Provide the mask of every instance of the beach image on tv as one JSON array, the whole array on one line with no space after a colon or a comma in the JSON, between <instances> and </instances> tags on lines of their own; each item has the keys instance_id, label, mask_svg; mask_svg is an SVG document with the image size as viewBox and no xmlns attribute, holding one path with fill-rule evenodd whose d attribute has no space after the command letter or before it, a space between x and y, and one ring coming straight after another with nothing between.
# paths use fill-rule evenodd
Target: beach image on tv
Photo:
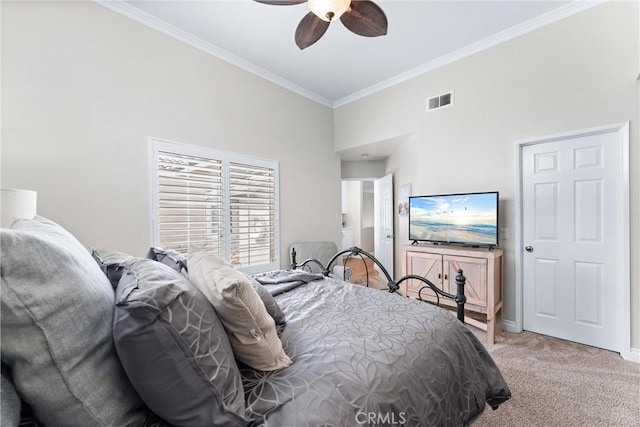
<instances>
[{"instance_id":1,"label":"beach image on tv","mask_svg":"<svg viewBox=\"0 0 640 427\"><path fill-rule=\"evenodd\" d=\"M497 245L497 193L486 193L484 194L449 195L442 196L410 197L410 211L409 240L424 240L486 245Z\"/></svg>"}]
</instances>

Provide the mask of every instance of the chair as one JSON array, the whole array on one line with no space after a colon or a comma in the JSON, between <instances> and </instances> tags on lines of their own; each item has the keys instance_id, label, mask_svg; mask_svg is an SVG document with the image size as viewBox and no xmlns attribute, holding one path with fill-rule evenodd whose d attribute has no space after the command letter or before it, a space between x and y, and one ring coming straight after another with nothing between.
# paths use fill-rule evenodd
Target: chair
<instances>
[{"instance_id":1,"label":"chair","mask_svg":"<svg viewBox=\"0 0 640 427\"><path fill-rule=\"evenodd\" d=\"M289 251L290 255L295 248L296 262L300 266L305 260L312 259L316 259L325 267L332 257L338 253L337 245L332 241L315 241L313 242L295 242L290 245ZM338 258L335 262L329 275L343 280L348 281L351 277L351 269L342 265L342 259ZM305 266L305 270L315 273L321 273L322 269L315 263L310 263Z\"/></svg>"}]
</instances>

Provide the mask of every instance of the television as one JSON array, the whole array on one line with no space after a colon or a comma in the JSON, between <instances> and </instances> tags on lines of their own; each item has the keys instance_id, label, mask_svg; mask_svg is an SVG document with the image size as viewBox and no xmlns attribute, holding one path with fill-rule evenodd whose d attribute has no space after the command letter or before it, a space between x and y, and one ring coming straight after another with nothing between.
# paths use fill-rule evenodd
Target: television
<instances>
[{"instance_id":1,"label":"television","mask_svg":"<svg viewBox=\"0 0 640 427\"><path fill-rule=\"evenodd\" d=\"M436 244L458 244L472 246L486 246L491 247L498 246L498 214L499 192L482 192L480 193L470 193L416 196L409 197L409 240L416 242L424 241Z\"/></svg>"}]
</instances>

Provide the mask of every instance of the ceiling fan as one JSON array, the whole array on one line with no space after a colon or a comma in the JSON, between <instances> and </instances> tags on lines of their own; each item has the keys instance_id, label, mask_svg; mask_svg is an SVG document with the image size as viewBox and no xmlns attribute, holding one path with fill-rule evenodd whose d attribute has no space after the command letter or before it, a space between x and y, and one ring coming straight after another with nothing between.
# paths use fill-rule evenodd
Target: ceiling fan
<instances>
[{"instance_id":1,"label":"ceiling fan","mask_svg":"<svg viewBox=\"0 0 640 427\"><path fill-rule=\"evenodd\" d=\"M346 28L356 34L367 37L375 37L385 35L387 31L387 18L382 9L372 1L363 0L254 0L260 3L283 6L300 4L308 1L311 10L299 23L295 33L295 42L301 50L310 46L319 40L327 30L331 21L339 18Z\"/></svg>"}]
</instances>

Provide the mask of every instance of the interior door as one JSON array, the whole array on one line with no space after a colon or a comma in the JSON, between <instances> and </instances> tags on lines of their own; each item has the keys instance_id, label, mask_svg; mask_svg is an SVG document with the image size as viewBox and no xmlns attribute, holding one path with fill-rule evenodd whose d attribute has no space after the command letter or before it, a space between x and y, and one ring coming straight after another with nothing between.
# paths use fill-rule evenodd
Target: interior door
<instances>
[{"instance_id":1,"label":"interior door","mask_svg":"<svg viewBox=\"0 0 640 427\"><path fill-rule=\"evenodd\" d=\"M394 214L393 191L393 175L389 174L381 178L374 181L374 248L375 256L385 268L393 279L394 275Z\"/></svg>"},{"instance_id":2,"label":"interior door","mask_svg":"<svg viewBox=\"0 0 640 427\"><path fill-rule=\"evenodd\" d=\"M610 133L575 135L523 147L522 163L523 315L523 329L612 350L620 350L622 323L621 297L623 286L623 237L617 220L623 218L622 187L622 145L617 135Z\"/></svg>"}]
</instances>

